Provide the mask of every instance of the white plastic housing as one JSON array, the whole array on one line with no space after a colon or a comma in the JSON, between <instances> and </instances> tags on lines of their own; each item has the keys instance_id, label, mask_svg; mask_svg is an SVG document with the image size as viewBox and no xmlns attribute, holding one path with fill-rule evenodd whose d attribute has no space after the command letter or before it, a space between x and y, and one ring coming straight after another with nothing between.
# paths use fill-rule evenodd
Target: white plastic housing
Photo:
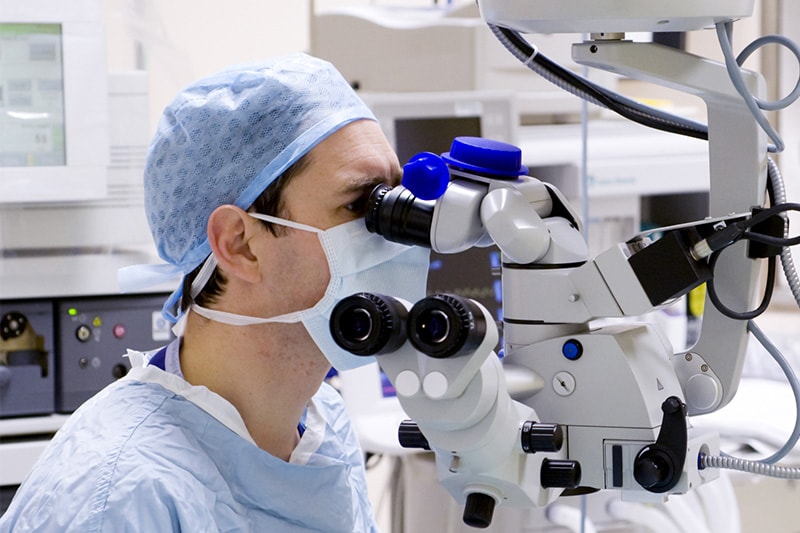
<instances>
[{"instance_id":1,"label":"white plastic housing","mask_svg":"<svg viewBox=\"0 0 800 533\"><path fill-rule=\"evenodd\" d=\"M706 28L717 22L733 20L752 16L755 0L480 0L479 5L482 17L490 23L524 32L541 33L573 33L686 31Z\"/></svg>"}]
</instances>

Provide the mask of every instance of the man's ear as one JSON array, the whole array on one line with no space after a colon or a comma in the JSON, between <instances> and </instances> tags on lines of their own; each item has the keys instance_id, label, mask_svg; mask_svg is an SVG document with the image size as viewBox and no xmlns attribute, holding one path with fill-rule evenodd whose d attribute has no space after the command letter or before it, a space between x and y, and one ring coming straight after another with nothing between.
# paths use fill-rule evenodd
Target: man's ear
<instances>
[{"instance_id":1,"label":"man's ear","mask_svg":"<svg viewBox=\"0 0 800 533\"><path fill-rule=\"evenodd\" d=\"M259 224L243 210L233 205L222 205L214 210L210 216L207 227L207 234L210 246L223 273L240 278L245 281L253 283L259 281L260 273L258 257L251 248L251 240L259 229Z\"/></svg>"}]
</instances>

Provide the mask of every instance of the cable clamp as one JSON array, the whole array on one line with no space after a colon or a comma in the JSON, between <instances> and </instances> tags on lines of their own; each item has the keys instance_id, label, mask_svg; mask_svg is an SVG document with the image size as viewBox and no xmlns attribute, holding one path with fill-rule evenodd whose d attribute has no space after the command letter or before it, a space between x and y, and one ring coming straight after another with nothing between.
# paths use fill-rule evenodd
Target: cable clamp
<instances>
[{"instance_id":1,"label":"cable clamp","mask_svg":"<svg viewBox=\"0 0 800 533\"><path fill-rule=\"evenodd\" d=\"M531 43L530 46L531 46L533 50L531 54L523 63L526 67L528 67L538 54L538 47L534 44Z\"/></svg>"}]
</instances>

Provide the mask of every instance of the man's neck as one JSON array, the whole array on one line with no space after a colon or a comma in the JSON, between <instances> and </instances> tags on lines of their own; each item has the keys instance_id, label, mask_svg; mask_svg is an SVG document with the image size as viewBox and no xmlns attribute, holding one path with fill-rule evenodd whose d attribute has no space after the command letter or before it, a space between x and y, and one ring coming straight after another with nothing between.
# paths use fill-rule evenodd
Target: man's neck
<instances>
[{"instance_id":1,"label":"man's neck","mask_svg":"<svg viewBox=\"0 0 800 533\"><path fill-rule=\"evenodd\" d=\"M328 366L301 324L270 324L251 326L231 326L206 320L194 314L190 314L181 348L181 366L185 379L193 385L205 386L230 402L237 408L249 432L258 446L278 458L288 460L299 439L298 424L311 397L318 389L328 370Z\"/></svg>"}]
</instances>

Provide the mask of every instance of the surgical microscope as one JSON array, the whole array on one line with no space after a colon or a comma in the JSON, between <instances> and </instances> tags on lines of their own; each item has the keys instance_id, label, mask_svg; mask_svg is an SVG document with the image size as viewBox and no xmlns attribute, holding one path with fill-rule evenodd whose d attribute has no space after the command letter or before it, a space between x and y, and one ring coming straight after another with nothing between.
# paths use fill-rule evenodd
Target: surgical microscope
<instances>
[{"instance_id":1,"label":"surgical microscope","mask_svg":"<svg viewBox=\"0 0 800 533\"><path fill-rule=\"evenodd\" d=\"M544 506L561 496L610 489L633 501L663 501L668 495L685 493L720 476L718 468L736 468L769 475L799 477L800 471L773 464L796 444L798 430L773 461L746 463L721 453L718 433L692 428L691 417L719 410L733 398L740 380L748 335L759 331L752 321L768 305L779 257L796 299L800 298L800 287L792 263L786 213L800 207L786 202L778 169L768 155L783 148L761 113L765 84L761 75L740 68L750 49L734 59L728 49L733 21L752 14L754 0L568 0L478 0L482 16L505 46L529 67L580 96L648 126L708 140L710 160L710 218L638 235L590 258L579 215L556 188L529 175L517 147L489 139L459 136L446 154L421 153L405 165L402 186L378 186L370 197L366 223L369 230L393 241L426 247L443 254L496 244L502 255L502 358L493 352L501 338L494 317L478 302L452 294L433 294L418 302L406 302L387 294L357 293L339 302L331 315L331 333L340 346L359 356L374 356L393 385L408 419L397 429L400 445L434 452L439 481L464 508L464 523L479 528L489 527L496 506ZM591 37L573 46L573 58L579 63L682 90L703 98L708 110L708 126L639 105L554 65L523 38L522 33L580 32ZM677 354L658 326L636 319L675 300L704 283L708 292L699 339L691 348ZM719 63L674 48L626 40L624 31L694 31L715 25L727 60ZM758 276L764 262L769 264L765 290ZM765 295L755 310L753 302L762 289Z\"/></svg>"}]
</instances>

